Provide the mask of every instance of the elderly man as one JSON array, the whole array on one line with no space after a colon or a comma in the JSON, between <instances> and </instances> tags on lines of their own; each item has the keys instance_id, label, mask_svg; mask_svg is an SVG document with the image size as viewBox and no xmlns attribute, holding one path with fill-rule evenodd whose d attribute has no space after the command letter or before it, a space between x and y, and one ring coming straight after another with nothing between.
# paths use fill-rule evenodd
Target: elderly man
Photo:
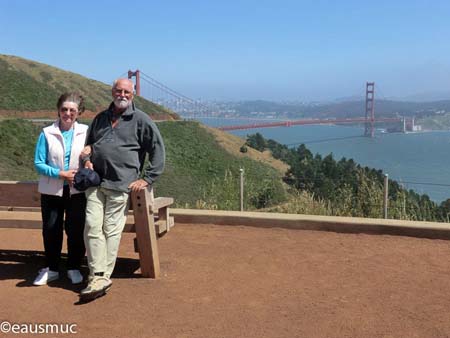
<instances>
[{"instance_id":1,"label":"elderly man","mask_svg":"<svg viewBox=\"0 0 450 338\"><path fill-rule=\"evenodd\" d=\"M84 157L85 166L94 170L101 176L101 185L86 189L87 204L84 236L90 273L88 286L80 292L81 300L91 300L103 295L108 291L112 284L110 278L114 268L118 252L121 236L126 220L128 209L129 192L144 189L153 183L163 171L165 160L165 149L160 133L155 124L148 115L136 108L133 102L133 82L128 79L119 78L115 81L112 88L113 101L108 109L98 114L94 119L89 129L86 141L91 154ZM149 163L141 176L146 154L149 154Z\"/></svg>"}]
</instances>

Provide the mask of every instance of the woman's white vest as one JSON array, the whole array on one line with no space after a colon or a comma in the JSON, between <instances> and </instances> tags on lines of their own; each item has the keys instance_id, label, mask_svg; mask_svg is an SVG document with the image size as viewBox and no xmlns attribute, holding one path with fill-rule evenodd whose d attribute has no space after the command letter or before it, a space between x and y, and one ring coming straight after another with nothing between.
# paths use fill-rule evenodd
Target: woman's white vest
<instances>
[{"instance_id":1,"label":"woman's white vest","mask_svg":"<svg viewBox=\"0 0 450 338\"><path fill-rule=\"evenodd\" d=\"M48 145L47 162L48 165L54 168L59 168L60 170L64 170L64 158L65 150L64 139L60 130L58 120L54 124L43 129L44 134ZM70 158L69 169L78 170L80 165L80 161L79 157L81 152L84 147L88 126L86 125L75 122L73 126L74 130ZM38 191L43 194L62 196L63 194L63 190L64 180L59 178L54 178L42 175L39 180ZM70 191L71 194L81 193L79 191L72 187L71 186Z\"/></svg>"}]
</instances>

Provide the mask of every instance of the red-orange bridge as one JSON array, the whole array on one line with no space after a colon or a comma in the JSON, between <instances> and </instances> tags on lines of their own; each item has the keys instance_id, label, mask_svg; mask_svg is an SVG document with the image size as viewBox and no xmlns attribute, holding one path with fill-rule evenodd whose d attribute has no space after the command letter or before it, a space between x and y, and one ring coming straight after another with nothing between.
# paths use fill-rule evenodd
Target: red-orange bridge
<instances>
[{"instance_id":1,"label":"red-orange bridge","mask_svg":"<svg viewBox=\"0 0 450 338\"><path fill-rule=\"evenodd\" d=\"M379 122L390 123L401 122L404 120L401 118L380 118L376 119L356 118L348 118L344 119L308 119L296 120L282 121L263 123L257 123L237 125L225 126L217 128L224 131L238 130L253 129L259 128L282 127L288 127L296 125L306 125L329 124L342 124L363 123L373 128L374 123L381 123Z\"/></svg>"}]
</instances>

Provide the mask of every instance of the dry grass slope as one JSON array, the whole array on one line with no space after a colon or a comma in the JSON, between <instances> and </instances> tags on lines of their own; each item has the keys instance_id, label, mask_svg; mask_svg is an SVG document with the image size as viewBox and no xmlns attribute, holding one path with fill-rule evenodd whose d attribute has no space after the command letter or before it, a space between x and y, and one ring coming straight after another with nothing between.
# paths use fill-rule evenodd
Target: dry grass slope
<instances>
[{"instance_id":1,"label":"dry grass slope","mask_svg":"<svg viewBox=\"0 0 450 338\"><path fill-rule=\"evenodd\" d=\"M289 166L285 163L272 157L270 151L260 152L250 147L248 147L247 153L240 152L240 148L245 142L245 140L237 136L204 125L200 125L205 129L214 136L219 145L223 148L228 152L233 155L241 158L246 157L269 165L284 175L289 168Z\"/></svg>"}]
</instances>

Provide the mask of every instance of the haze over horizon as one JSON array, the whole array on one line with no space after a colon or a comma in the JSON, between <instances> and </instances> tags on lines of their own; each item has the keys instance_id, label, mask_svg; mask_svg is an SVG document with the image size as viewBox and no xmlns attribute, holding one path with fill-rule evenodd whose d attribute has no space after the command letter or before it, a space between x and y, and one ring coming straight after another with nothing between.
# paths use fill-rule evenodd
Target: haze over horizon
<instances>
[{"instance_id":1,"label":"haze over horizon","mask_svg":"<svg viewBox=\"0 0 450 338\"><path fill-rule=\"evenodd\" d=\"M450 34L450 4L446 1L381 1L370 3L353 0L336 3L327 1L244 1L212 2L196 0L187 2L137 1L121 2L114 0L103 3L81 0L76 3L58 2L47 0L31 2L23 0L14 1L0 0L3 9L0 13L0 53L22 57L65 69L107 83L124 74L129 69L138 69L177 91L193 98L227 100L270 100L329 101L344 97L363 97L367 80L376 82L377 98L423 101L450 99L450 48L447 39Z\"/></svg>"}]
</instances>

